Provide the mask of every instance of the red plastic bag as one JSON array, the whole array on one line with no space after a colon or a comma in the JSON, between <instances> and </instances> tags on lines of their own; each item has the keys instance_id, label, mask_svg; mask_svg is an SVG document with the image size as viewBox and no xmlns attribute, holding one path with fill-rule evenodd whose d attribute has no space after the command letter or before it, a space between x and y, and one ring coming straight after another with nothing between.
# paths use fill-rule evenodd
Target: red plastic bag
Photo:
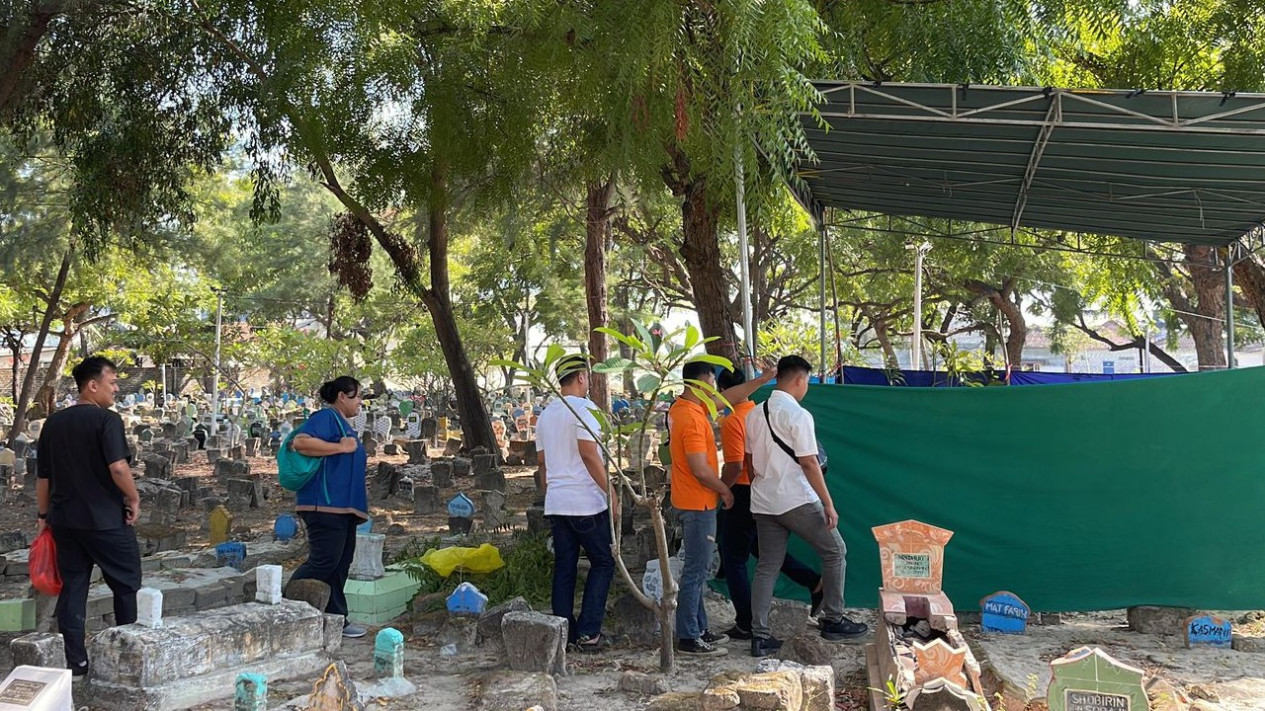
<instances>
[{"instance_id":1,"label":"red plastic bag","mask_svg":"<svg viewBox=\"0 0 1265 711\"><path fill-rule=\"evenodd\" d=\"M28 564L31 583L39 592L49 595L59 595L62 588L62 582L57 565L57 559L55 543L50 528L45 527L43 531L37 536L32 544L29 555Z\"/></svg>"}]
</instances>

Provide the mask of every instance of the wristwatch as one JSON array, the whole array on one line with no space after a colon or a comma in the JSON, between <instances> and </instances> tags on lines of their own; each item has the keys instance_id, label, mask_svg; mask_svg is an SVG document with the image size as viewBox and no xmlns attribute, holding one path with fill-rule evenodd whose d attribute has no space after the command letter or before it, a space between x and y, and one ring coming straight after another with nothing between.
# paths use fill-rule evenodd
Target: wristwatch
<instances>
[{"instance_id":1,"label":"wristwatch","mask_svg":"<svg viewBox=\"0 0 1265 711\"><path fill-rule=\"evenodd\" d=\"M43 520L47 519L48 515L47 513L38 513L37 516L38 519Z\"/></svg>"}]
</instances>

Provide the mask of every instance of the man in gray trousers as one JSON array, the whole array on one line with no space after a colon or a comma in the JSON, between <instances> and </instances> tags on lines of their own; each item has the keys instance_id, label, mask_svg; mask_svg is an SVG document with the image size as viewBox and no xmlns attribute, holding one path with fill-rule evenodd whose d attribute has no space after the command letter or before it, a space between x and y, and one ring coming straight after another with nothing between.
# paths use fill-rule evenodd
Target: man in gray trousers
<instances>
[{"instance_id":1,"label":"man in gray trousers","mask_svg":"<svg viewBox=\"0 0 1265 711\"><path fill-rule=\"evenodd\" d=\"M793 532L811 545L822 560L823 603L819 626L821 636L828 641L845 641L866 635L868 627L845 617L843 591L847 549L837 529L838 519L818 457L813 416L799 404L807 393L812 366L801 356L787 356L778 361L776 387L767 401L749 412L746 422L746 465L751 474L751 511L756 523L760 554L752 589L753 612L751 654L758 658L776 651L783 643L771 635L769 617L774 588L786 551L789 535Z\"/></svg>"}]
</instances>

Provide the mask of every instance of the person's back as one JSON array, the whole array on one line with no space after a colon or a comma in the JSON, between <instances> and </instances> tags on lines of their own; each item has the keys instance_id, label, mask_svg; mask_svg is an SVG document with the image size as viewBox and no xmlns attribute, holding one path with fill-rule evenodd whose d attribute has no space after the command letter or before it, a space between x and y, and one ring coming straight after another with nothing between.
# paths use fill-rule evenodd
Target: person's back
<instances>
[{"instance_id":1,"label":"person's back","mask_svg":"<svg viewBox=\"0 0 1265 711\"><path fill-rule=\"evenodd\" d=\"M592 478L580 454L579 440L596 441L601 427L592 412L597 406L587 398L570 395L553 399L540 416L536 426L537 447L547 458L545 513L551 515L586 516L594 514L607 509L606 495Z\"/></svg>"},{"instance_id":2,"label":"person's back","mask_svg":"<svg viewBox=\"0 0 1265 711\"><path fill-rule=\"evenodd\" d=\"M112 411L92 404L79 404L54 413L46 420L40 436L37 460L41 469L49 472L50 504L47 524L85 530L107 530L125 526L124 495L112 479L109 466L113 462L130 458L121 417Z\"/></svg>"}]
</instances>

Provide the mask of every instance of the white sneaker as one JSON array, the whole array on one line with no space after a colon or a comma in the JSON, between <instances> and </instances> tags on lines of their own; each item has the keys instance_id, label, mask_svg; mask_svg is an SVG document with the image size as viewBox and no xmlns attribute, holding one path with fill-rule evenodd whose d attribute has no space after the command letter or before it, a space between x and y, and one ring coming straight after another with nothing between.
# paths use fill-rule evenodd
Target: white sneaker
<instances>
[{"instance_id":1,"label":"white sneaker","mask_svg":"<svg viewBox=\"0 0 1265 711\"><path fill-rule=\"evenodd\" d=\"M362 637L366 635L368 630L365 626L353 623L346 624L342 631L342 635L344 638L353 639Z\"/></svg>"}]
</instances>

